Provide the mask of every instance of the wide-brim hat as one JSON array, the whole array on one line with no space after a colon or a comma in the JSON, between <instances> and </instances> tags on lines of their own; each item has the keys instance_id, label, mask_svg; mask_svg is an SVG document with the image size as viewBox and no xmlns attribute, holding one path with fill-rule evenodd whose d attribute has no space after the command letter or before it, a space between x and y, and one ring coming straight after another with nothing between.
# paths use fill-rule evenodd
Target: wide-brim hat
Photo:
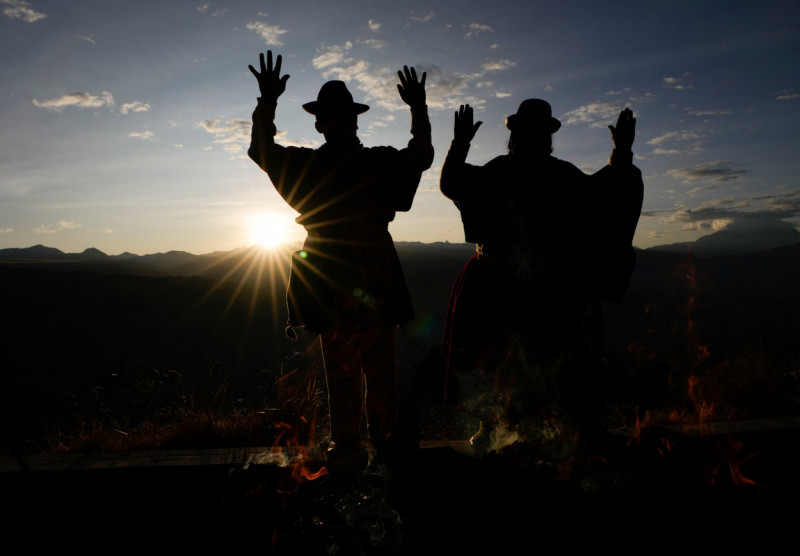
<instances>
[{"instance_id":1,"label":"wide-brim hat","mask_svg":"<svg viewBox=\"0 0 800 556\"><path fill-rule=\"evenodd\" d=\"M561 122L552 116L552 111L549 103L540 99L527 99L520 104L516 114L506 117L506 128L512 131L522 128L537 129L545 130L551 133L555 133L561 126Z\"/></svg>"},{"instance_id":2,"label":"wide-brim hat","mask_svg":"<svg viewBox=\"0 0 800 556\"><path fill-rule=\"evenodd\" d=\"M357 103L353 101L353 97L347 88L344 82L337 80L333 80L325 83L321 88L318 94L317 100L306 103L302 105L303 109L310 114L315 115L322 113L334 111L338 112L343 111L349 111L357 115L365 112L369 109L368 105Z\"/></svg>"}]
</instances>

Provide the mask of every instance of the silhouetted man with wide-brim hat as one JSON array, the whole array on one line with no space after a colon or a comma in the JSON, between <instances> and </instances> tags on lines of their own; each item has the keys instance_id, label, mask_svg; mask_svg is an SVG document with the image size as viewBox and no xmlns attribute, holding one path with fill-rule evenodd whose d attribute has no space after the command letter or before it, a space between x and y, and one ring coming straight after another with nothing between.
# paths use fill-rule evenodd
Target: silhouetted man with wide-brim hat
<instances>
[{"instance_id":1,"label":"silhouetted man with wide-brim hat","mask_svg":"<svg viewBox=\"0 0 800 556\"><path fill-rule=\"evenodd\" d=\"M332 461L356 461L363 457L362 442L366 436L379 450L391 440L397 422L395 360L395 328L414 319L414 313L401 265L388 227L397 212L410 210L423 172L430 167L434 156L424 88L426 75L419 80L414 68L403 67L397 87L402 100L411 108L412 138L405 148L363 146L357 136L357 118L370 108L356 101L342 80L327 81L320 89L316 100L305 103L302 109L315 116L315 129L325 136L325 143L317 149L276 144L274 118L278 98L284 91L289 75L280 75L281 55L273 68L272 53L268 51L267 64L262 53L259 71L249 66L258 81L261 95L254 113L249 157L264 170L283 199L300 214L295 220L308 231L302 250L293 255L290 281L287 293L288 317L287 335L296 338L298 327L319 334L328 386L332 448L328 455ZM360 431L362 413L366 412L368 431Z\"/></svg>"}]
</instances>

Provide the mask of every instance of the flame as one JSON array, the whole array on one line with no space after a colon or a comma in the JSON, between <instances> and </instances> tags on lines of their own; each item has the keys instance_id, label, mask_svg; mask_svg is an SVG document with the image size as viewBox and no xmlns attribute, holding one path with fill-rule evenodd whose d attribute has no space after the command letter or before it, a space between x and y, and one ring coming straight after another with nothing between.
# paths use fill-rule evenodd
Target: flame
<instances>
[{"instance_id":1,"label":"flame","mask_svg":"<svg viewBox=\"0 0 800 556\"><path fill-rule=\"evenodd\" d=\"M281 417L274 420L275 435L271 451L271 462L290 471L289 479L279 490L279 494L295 494L304 482L316 480L328 474L328 470L324 465L319 466L317 430L321 425L317 417L320 408L324 406L325 396L318 383L318 374L313 367L318 358L317 343L311 342L305 352L295 354L287 360L292 369L282 374L278 380L278 394L282 404Z\"/></svg>"}]
</instances>

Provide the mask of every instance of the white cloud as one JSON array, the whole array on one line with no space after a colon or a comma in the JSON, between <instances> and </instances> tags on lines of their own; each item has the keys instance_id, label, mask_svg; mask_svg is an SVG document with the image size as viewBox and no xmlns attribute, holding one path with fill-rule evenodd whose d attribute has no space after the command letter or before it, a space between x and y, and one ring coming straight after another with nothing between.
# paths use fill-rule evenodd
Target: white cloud
<instances>
[{"instance_id":1,"label":"white cloud","mask_svg":"<svg viewBox=\"0 0 800 556\"><path fill-rule=\"evenodd\" d=\"M97 43L97 42L91 34L87 34L89 35L78 35L78 38L94 45L98 44Z\"/></svg>"},{"instance_id":2,"label":"white cloud","mask_svg":"<svg viewBox=\"0 0 800 556\"><path fill-rule=\"evenodd\" d=\"M123 114L127 114L130 112L145 112L150 109L150 105L139 101L134 101L129 103L125 103L120 106L120 112Z\"/></svg>"},{"instance_id":3,"label":"white cloud","mask_svg":"<svg viewBox=\"0 0 800 556\"><path fill-rule=\"evenodd\" d=\"M687 83L687 79L692 75L688 72L679 77L664 77L662 80L663 87L666 88L681 90L692 89L693 85Z\"/></svg>"},{"instance_id":4,"label":"white cloud","mask_svg":"<svg viewBox=\"0 0 800 556\"><path fill-rule=\"evenodd\" d=\"M750 171L741 168L741 165L735 162L721 161L712 161L706 163L700 164L690 168L672 169L667 171L668 174L680 180L684 183L693 183L699 181L715 183L719 183L737 180Z\"/></svg>"},{"instance_id":5,"label":"white cloud","mask_svg":"<svg viewBox=\"0 0 800 556\"><path fill-rule=\"evenodd\" d=\"M564 125L587 124L591 127L605 127L615 123L619 115L621 108L619 104L605 101L596 101L566 112L563 117L564 121Z\"/></svg>"},{"instance_id":6,"label":"white cloud","mask_svg":"<svg viewBox=\"0 0 800 556\"><path fill-rule=\"evenodd\" d=\"M426 22L436 17L435 12L431 11L422 12L418 14L414 11L412 11L412 15L408 18L415 21Z\"/></svg>"},{"instance_id":7,"label":"white cloud","mask_svg":"<svg viewBox=\"0 0 800 556\"><path fill-rule=\"evenodd\" d=\"M74 222L62 220L54 224L44 224L34 229L34 233L41 234L47 234L56 233L61 231L75 229L81 227L81 224Z\"/></svg>"},{"instance_id":8,"label":"white cloud","mask_svg":"<svg viewBox=\"0 0 800 556\"><path fill-rule=\"evenodd\" d=\"M654 146L652 154L697 154L703 151L703 143L704 137L696 132L688 131L681 131L679 132L668 132L660 135L649 140L646 144Z\"/></svg>"},{"instance_id":9,"label":"white cloud","mask_svg":"<svg viewBox=\"0 0 800 556\"><path fill-rule=\"evenodd\" d=\"M800 99L800 93L793 92L789 90L783 90L778 93L775 100L793 100Z\"/></svg>"},{"instance_id":10,"label":"white cloud","mask_svg":"<svg viewBox=\"0 0 800 556\"><path fill-rule=\"evenodd\" d=\"M200 13L205 15L211 6L211 4L207 3L202 5L201 5L196 8ZM226 9L222 9L220 10L216 10L210 13L211 17L218 17L226 14L228 10Z\"/></svg>"},{"instance_id":11,"label":"white cloud","mask_svg":"<svg viewBox=\"0 0 800 556\"><path fill-rule=\"evenodd\" d=\"M323 49L322 53L313 58L312 63L315 68L320 69L327 68L336 64L347 63L352 61L346 58L346 53L353 47L353 43L348 41L341 45L336 45L328 46Z\"/></svg>"},{"instance_id":12,"label":"white cloud","mask_svg":"<svg viewBox=\"0 0 800 556\"><path fill-rule=\"evenodd\" d=\"M130 132L129 135L130 138L147 140L153 137L154 137L154 133L151 131L145 131L143 132Z\"/></svg>"},{"instance_id":13,"label":"white cloud","mask_svg":"<svg viewBox=\"0 0 800 556\"><path fill-rule=\"evenodd\" d=\"M289 138L287 131L283 130L278 130L275 137L276 141L282 145L291 146L312 148L316 148L321 145L321 141L311 140L297 140Z\"/></svg>"},{"instance_id":14,"label":"white cloud","mask_svg":"<svg viewBox=\"0 0 800 556\"><path fill-rule=\"evenodd\" d=\"M112 228L105 227L104 228L96 229L90 229L86 230L86 234L98 234L110 235L114 233Z\"/></svg>"},{"instance_id":15,"label":"white cloud","mask_svg":"<svg viewBox=\"0 0 800 556\"><path fill-rule=\"evenodd\" d=\"M0 234L10 233L14 231L14 229L12 228L0 228Z\"/></svg>"},{"instance_id":16,"label":"white cloud","mask_svg":"<svg viewBox=\"0 0 800 556\"><path fill-rule=\"evenodd\" d=\"M483 93L479 98L470 92L470 87L478 80L482 79L482 74L473 74L449 73L437 66L425 68L428 74L426 88L428 105L430 109L445 109L449 111L454 107L467 103L478 111L487 104Z\"/></svg>"},{"instance_id":17,"label":"white cloud","mask_svg":"<svg viewBox=\"0 0 800 556\"><path fill-rule=\"evenodd\" d=\"M33 98L33 104L39 107L58 112L61 112L65 107L75 106L81 108L96 108L106 106L115 106L114 98L110 92L105 91L99 96L92 95L86 92L79 92L67 94L55 98L42 101Z\"/></svg>"},{"instance_id":18,"label":"white cloud","mask_svg":"<svg viewBox=\"0 0 800 556\"><path fill-rule=\"evenodd\" d=\"M687 113L694 116L707 117L705 116L728 115L732 113L731 111L719 110L716 111L712 110L691 110Z\"/></svg>"},{"instance_id":19,"label":"white cloud","mask_svg":"<svg viewBox=\"0 0 800 556\"><path fill-rule=\"evenodd\" d=\"M378 39L367 39L359 42L368 47L378 50L384 49L388 45L385 41Z\"/></svg>"},{"instance_id":20,"label":"white cloud","mask_svg":"<svg viewBox=\"0 0 800 556\"><path fill-rule=\"evenodd\" d=\"M503 59L498 60L488 60L481 65L481 69L484 71L500 71L515 67L516 66L516 62L509 60Z\"/></svg>"},{"instance_id":21,"label":"white cloud","mask_svg":"<svg viewBox=\"0 0 800 556\"><path fill-rule=\"evenodd\" d=\"M47 17L47 14L35 11L31 6L30 3L24 0L0 0L0 2L7 7L3 7L3 14L11 19L20 19L28 23L33 23L39 20Z\"/></svg>"},{"instance_id":22,"label":"white cloud","mask_svg":"<svg viewBox=\"0 0 800 556\"><path fill-rule=\"evenodd\" d=\"M381 24L370 19L368 22L368 26L371 31L373 32L377 32L381 29Z\"/></svg>"},{"instance_id":23,"label":"white cloud","mask_svg":"<svg viewBox=\"0 0 800 556\"><path fill-rule=\"evenodd\" d=\"M214 143L224 144L224 145L249 143L252 121L244 119L235 119L224 122L219 119L212 119L200 122L196 126L214 135Z\"/></svg>"},{"instance_id":24,"label":"white cloud","mask_svg":"<svg viewBox=\"0 0 800 556\"><path fill-rule=\"evenodd\" d=\"M493 28L487 25L481 24L476 22L472 22L465 26L468 30L466 34L465 33L465 38L471 38L479 35L485 32L493 32Z\"/></svg>"},{"instance_id":25,"label":"white cloud","mask_svg":"<svg viewBox=\"0 0 800 556\"><path fill-rule=\"evenodd\" d=\"M283 44L279 37L289 31L283 29L276 25L269 25L263 22L253 22L247 24L246 27L248 30L252 30L258 33L261 37L268 45L277 46L282 46Z\"/></svg>"}]
</instances>

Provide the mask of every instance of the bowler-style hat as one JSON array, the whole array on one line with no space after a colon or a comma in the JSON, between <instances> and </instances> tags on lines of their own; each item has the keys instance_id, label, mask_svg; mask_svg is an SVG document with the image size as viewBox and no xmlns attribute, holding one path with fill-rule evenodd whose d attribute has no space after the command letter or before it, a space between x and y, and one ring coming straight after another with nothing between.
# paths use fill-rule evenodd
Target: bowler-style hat
<instances>
[{"instance_id":1,"label":"bowler-style hat","mask_svg":"<svg viewBox=\"0 0 800 556\"><path fill-rule=\"evenodd\" d=\"M369 109L368 105L353 102L353 97L347 88L344 82L337 80L333 80L325 83L321 88L318 94L317 100L306 103L302 106L305 111L313 115L334 111L350 111L356 115L364 113Z\"/></svg>"},{"instance_id":2,"label":"bowler-style hat","mask_svg":"<svg viewBox=\"0 0 800 556\"><path fill-rule=\"evenodd\" d=\"M519 129L523 127L546 130L550 133L555 133L561 126L561 122L552 116L552 111L549 103L540 99L527 99L520 104L516 114L506 117L506 127L510 130Z\"/></svg>"}]
</instances>

